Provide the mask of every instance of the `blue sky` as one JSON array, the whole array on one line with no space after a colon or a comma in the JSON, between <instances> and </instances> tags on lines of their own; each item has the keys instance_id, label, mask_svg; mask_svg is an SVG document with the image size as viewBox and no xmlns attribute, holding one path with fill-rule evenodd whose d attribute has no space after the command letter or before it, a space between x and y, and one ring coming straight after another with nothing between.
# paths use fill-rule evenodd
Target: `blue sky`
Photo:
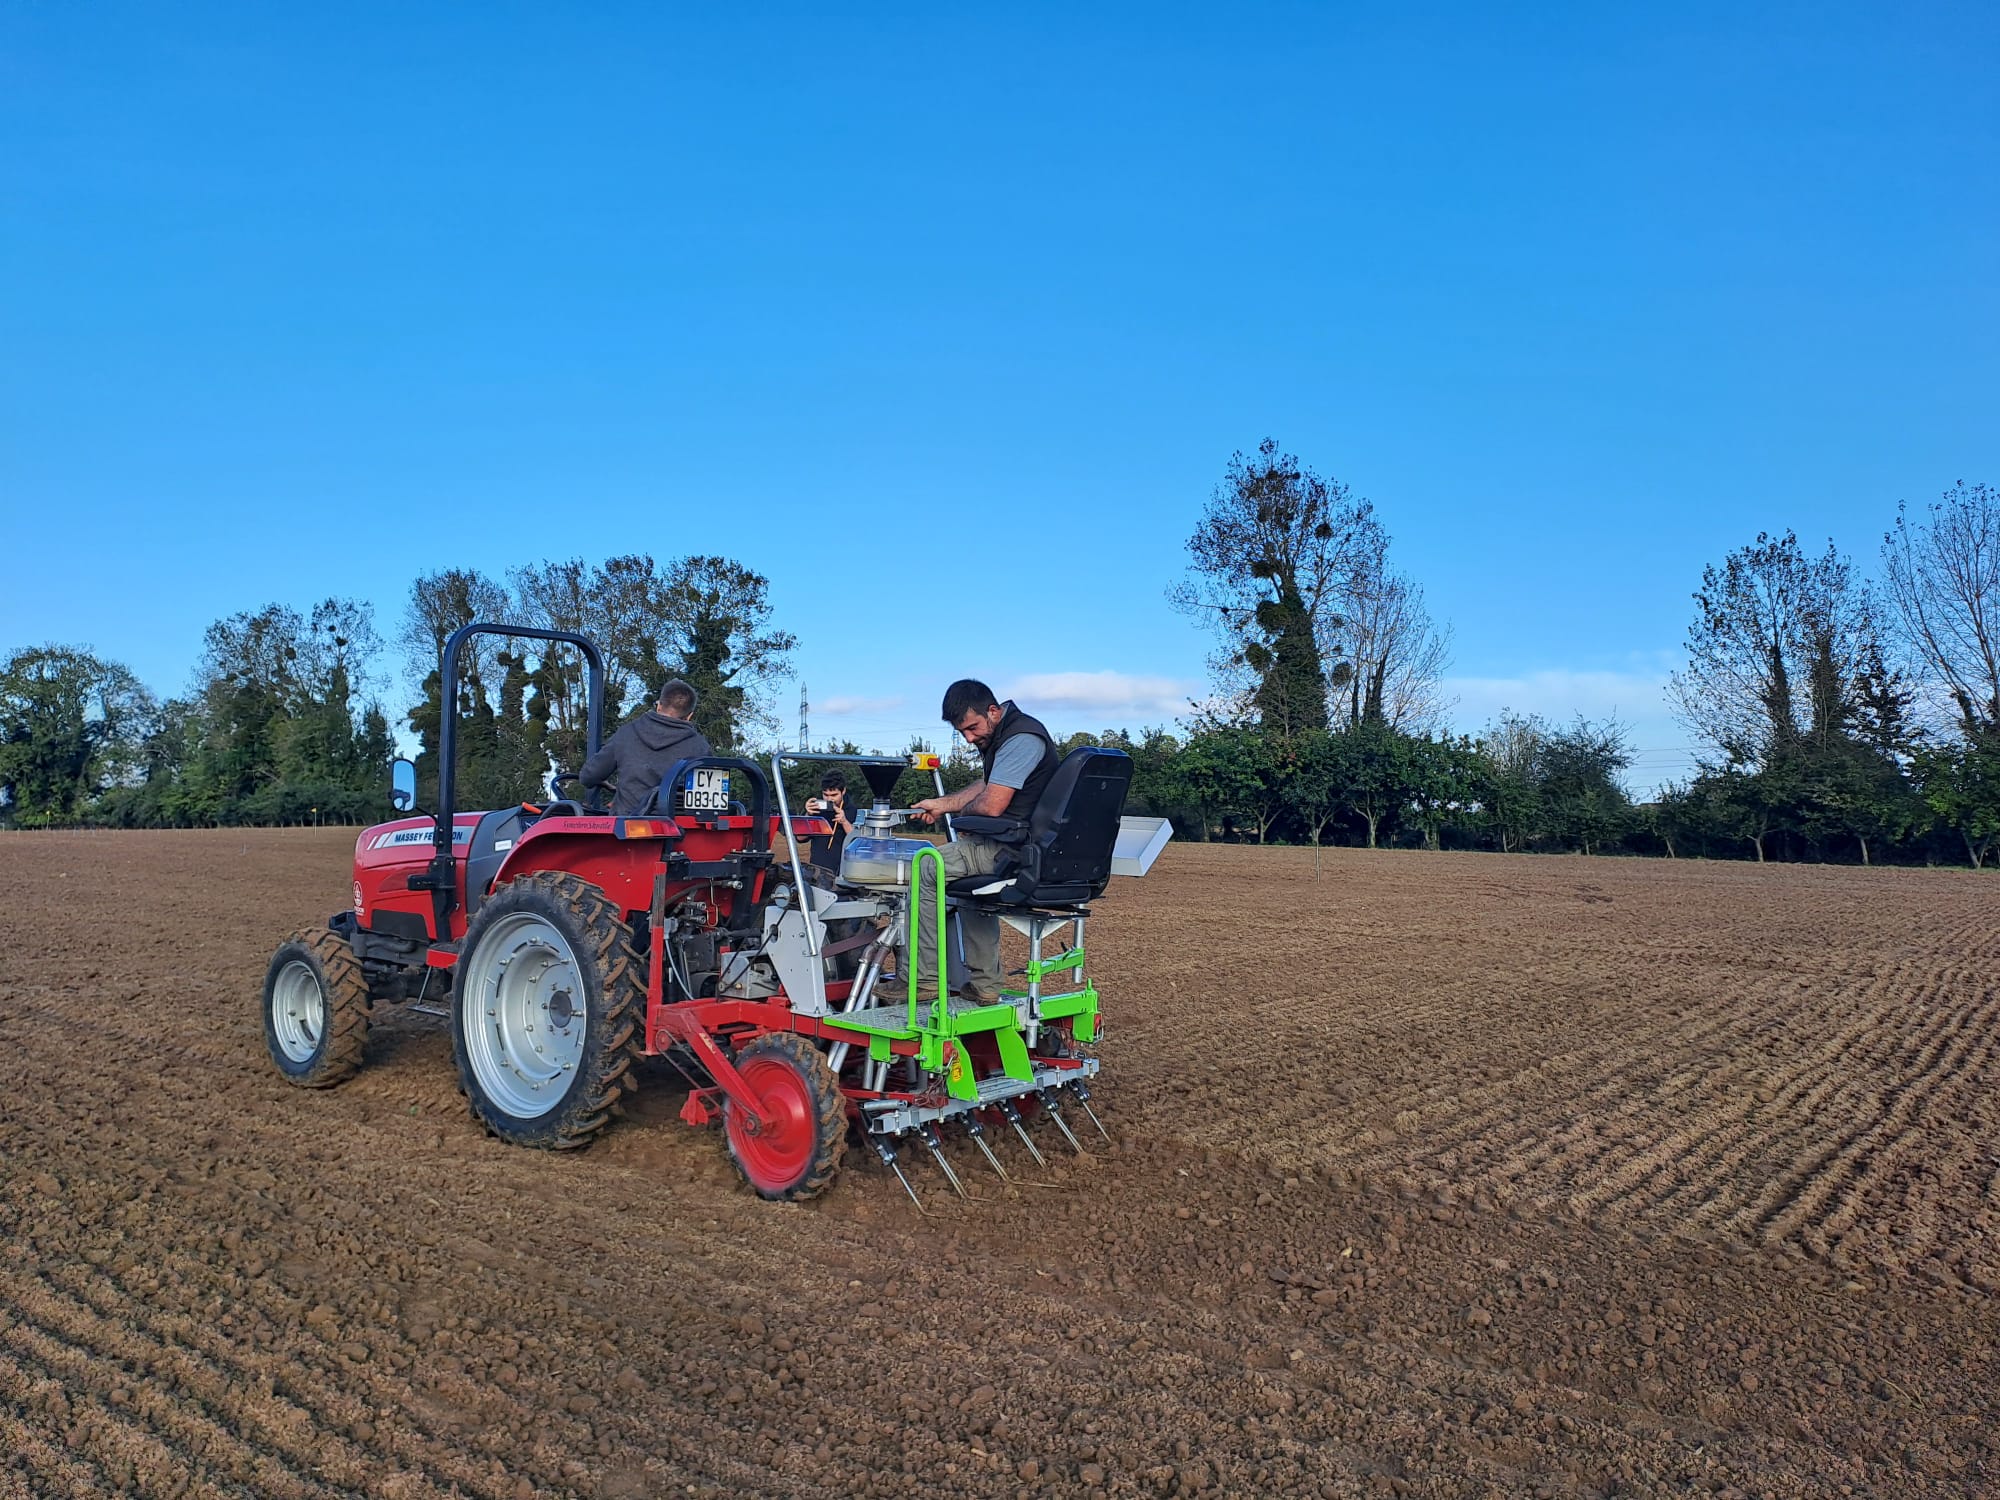
<instances>
[{"instance_id":1,"label":"blue sky","mask_svg":"<svg viewBox=\"0 0 2000 1500\"><path fill-rule=\"evenodd\" d=\"M1406 567L1453 630L1457 721L1472 730L1500 707L1621 715L1635 728L1641 788L1685 766L1687 738L1661 704L1702 566L1766 527L1837 540L1870 567L1897 501L1996 476L2000 11L1990 6L1438 6L874 8L70 6L0 7L0 645L86 641L168 692L184 685L208 620L272 600L367 597L390 634L417 571L555 556L728 550L766 573L816 705L814 733L885 742L934 729L941 684L966 671L1015 689L1062 729L1166 720L1202 682L1206 642L1163 602L1194 518L1232 451L1269 436L1377 503Z\"/></svg>"}]
</instances>

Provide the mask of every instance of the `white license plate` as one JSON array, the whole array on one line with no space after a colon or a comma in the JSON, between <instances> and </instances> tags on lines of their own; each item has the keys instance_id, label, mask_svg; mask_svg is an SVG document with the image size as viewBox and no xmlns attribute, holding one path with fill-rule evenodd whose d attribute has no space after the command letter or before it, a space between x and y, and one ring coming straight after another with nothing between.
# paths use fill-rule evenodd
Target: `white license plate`
<instances>
[{"instance_id":1,"label":"white license plate","mask_svg":"<svg viewBox=\"0 0 2000 1500\"><path fill-rule=\"evenodd\" d=\"M728 812L729 800L728 772L719 768L698 768L691 772L682 797L683 806L690 812Z\"/></svg>"}]
</instances>

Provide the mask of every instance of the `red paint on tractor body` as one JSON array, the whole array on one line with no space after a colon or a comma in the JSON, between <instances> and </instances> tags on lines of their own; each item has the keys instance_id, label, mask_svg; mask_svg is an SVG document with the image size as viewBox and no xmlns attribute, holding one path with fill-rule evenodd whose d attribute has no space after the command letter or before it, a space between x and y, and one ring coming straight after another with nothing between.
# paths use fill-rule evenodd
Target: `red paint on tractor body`
<instances>
[{"instance_id":1,"label":"red paint on tractor body","mask_svg":"<svg viewBox=\"0 0 2000 1500\"><path fill-rule=\"evenodd\" d=\"M645 820L653 826L678 828L679 837L617 837L619 825L627 820L606 815L558 816L541 817L520 834L494 877L494 886L532 871L559 870L574 873L598 886L627 912L645 910L651 902L655 877L676 853L695 863L717 862L745 848L753 820L747 816ZM454 820L457 889L447 933L435 931L433 892L409 887L410 877L427 871L434 845L434 821L423 817L405 818L367 828L356 841L354 871L357 921L362 928L374 928L377 912L404 913L422 918L434 941L456 942L466 927L465 858L482 813L460 813ZM830 825L818 818L793 817L794 836L801 840L830 833ZM670 882L668 902L715 885L710 877ZM769 820L771 845L778 863L789 862L782 819ZM731 914L743 893L716 886L719 914ZM748 894L753 903L763 895L761 883Z\"/></svg>"},{"instance_id":2,"label":"red paint on tractor body","mask_svg":"<svg viewBox=\"0 0 2000 1500\"><path fill-rule=\"evenodd\" d=\"M745 816L626 819L609 816L542 816L522 831L492 880L494 887L532 872L555 870L577 874L605 892L635 925L650 916L699 904L702 926L725 933L740 912L746 921L774 878L787 874L790 854L780 817L769 818L770 861L739 888L729 885L726 861L748 849L753 820ZM647 993L642 1050L656 1056L679 1043L692 1052L713 1081L690 1092L680 1114L689 1124L706 1125L723 1117L722 1101L730 1100L753 1136L797 1113L799 1103L777 1087L786 1081L768 1069L756 1080L737 1071L736 1050L763 1032L793 1032L830 1042L883 1046L895 1057L916 1056L922 1048L916 1039L874 1038L839 1025L839 1014L817 1017L797 1014L783 992L765 999L721 998L668 999L660 922L647 920ZM429 870L434 821L413 816L370 828L357 840L354 876L357 918L362 928L373 928L382 913L405 913L421 918L430 932L435 910L432 891L408 883ZM458 891L444 934L434 934L422 961L434 969L454 966L466 927L464 888L467 852L481 813L466 813L455 818ZM778 1148L738 1144L751 1158L743 1170L763 1189L782 1181L796 1164ZM912 1094L891 1088L876 1092L845 1086L850 1114L870 1099L942 1104L945 1094ZM967 1064L986 1072L1000 1063L989 1039L981 1037L960 1052ZM793 836L800 840L831 832L819 818L793 817ZM1081 1065L1060 1051L1035 1053L1035 1065L1068 1071ZM828 982L826 997L837 1004L848 996L850 983ZM1031 1094L1020 1099L1020 1109L1032 1114L1038 1103ZM1046 1029L1067 1033L1069 1023L1056 1020ZM771 1083L774 1098L764 1098L758 1083ZM688 864L711 867L699 875L687 873Z\"/></svg>"}]
</instances>

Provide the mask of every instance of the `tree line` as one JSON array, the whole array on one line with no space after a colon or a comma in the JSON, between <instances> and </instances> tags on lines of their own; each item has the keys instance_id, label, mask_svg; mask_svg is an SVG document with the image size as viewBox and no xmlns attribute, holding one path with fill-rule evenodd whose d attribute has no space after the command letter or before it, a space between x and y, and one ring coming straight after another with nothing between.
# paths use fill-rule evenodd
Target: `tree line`
<instances>
[{"instance_id":1,"label":"tree line","mask_svg":"<svg viewBox=\"0 0 2000 1500\"><path fill-rule=\"evenodd\" d=\"M1623 781L1634 760L1628 730L1614 721L1553 725L1534 715L1504 712L1475 736L1451 736L1443 726L1448 637L1431 624L1420 587L1389 565L1389 537L1373 507L1266 441L1253 456L1235 455L1188 542L1189 567L1169 598L1212 631L1214 692L1177 735L1159 729L1122 742L1138 759L1134 799L1195 837L1743 858L1984 862L2000 844L2000 491L1960 482L1917 514L1902 506L1882 541L1880 578L1867 578L1833 543L1813 554L1792 533L1759 535L1704 571L1686 641L1687 663L1669 684L1677 716L1701 744L1696 773L1638 804Z\"/></svg>"},{"instance_id":2,"label":"tree line","mask_svg":"<svg viewBox=\"0 0 2000 1500\"><path fill-rule=\"evenodd\" d=\"M1231 459L1188 540L1189 563L1169 600L1210 635L1212 691L1176 727L1090 736L1134 756L1133 809L1172 817L1184 837L1304 843L1720 857L1984 863L2000 843L2000 493L1961 482L1921 511L1898 510L1871 579L1833 545L1813 553L1792 532L1759 535L1704 571L1672 700L1702 752L1696 774L1638 803L1624 782L1634 755L1623 725L1504 712L1472 736L1448 730L1450 633L1431 619L1421 586L1393 563L1390 534L1374 506L1267 442ZM420 799L435 793L445 639L476 618L582 633L599 643L606 662L606 730L642 708L665 677L684 676L701 695L697 724L717 748L748 751L777 741L770 689L789 672L796 637L774 626L766 579L730 558L625 556L527 563L499 577L453 568L415 578L390 643L381 639L367 604L331 598L304 612L279 602L214 622L188 692L162 701L121 665L74 646L25 647L0 661L0 824L162 826L373 820L386 814L383 768L396 743L383 695L391 666L417 690L399 716L419 744ZM489 806L542 793L549 767L579 764L586 731L584 662L572 647L484 636L464 657L458 703L460 805ZM948 785L976 774L961 745L946 765ZM901 802L928 789L912 774Z\"/></svg>"},{"instance_id":3,"label":"tree line","mask_svg":"<svg viewBox=\"0 0 2000 1500\"><path fill-rule=\"evenodd\" d=\"M745 745L770 726L761 695L787 669L795 638L771 627L767 580L727 557L697 556L663 562L635 553L593 564L577 559L526 564L497 579L471 569L448 569L414 579L393 645L383 642L368 604L333 597L303 613L284 602L234 614L211 624L188 692L162 700L123 665L78 646L23 647L0 659L0 825L150 827L369 822L387 816L387 767L397 743L382 697L394 656L419 694L400 716L418 739L420 802L435 795L445 640L462 625L484 619L585 634L605 656L605 729L644 706L667 676L685 677L701 695L697 723L719 748ZM480 808L544 794L549 765L580 765L587 731L585 664L571 646L482 636L462 655L459 700L459 805Z\"/></svg>"}]
</instances>

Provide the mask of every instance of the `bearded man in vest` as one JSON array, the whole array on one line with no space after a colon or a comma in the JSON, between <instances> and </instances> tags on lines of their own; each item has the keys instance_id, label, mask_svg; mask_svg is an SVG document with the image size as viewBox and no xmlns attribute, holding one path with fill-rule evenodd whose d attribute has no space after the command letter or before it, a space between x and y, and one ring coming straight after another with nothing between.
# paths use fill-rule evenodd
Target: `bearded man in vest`
<instances>
[{"instance_id":1,"label":"bearded man in vest","mask_svg":"<svg viewBox=\"0 0 2000 1500\"><path fill-rule=\"evenodd\" d=\"M942 717L982 757L982 778L958 792L917 802L914 811L928 824L957 813L1013 820L1024 828L1061 760L1048 729L1011 702L999 703L986 683L964 678L950 685L943 698ZM956 983L960 994L986 1004L1001 998L1000 923L997 915L960 912L966 974ZM941 849L948 878L994 872L1007 846L991 838L963 832ZM919 931L921 974L927 980L938 973L934 880L921 882Z\"/></svg>"}]
</instances>

